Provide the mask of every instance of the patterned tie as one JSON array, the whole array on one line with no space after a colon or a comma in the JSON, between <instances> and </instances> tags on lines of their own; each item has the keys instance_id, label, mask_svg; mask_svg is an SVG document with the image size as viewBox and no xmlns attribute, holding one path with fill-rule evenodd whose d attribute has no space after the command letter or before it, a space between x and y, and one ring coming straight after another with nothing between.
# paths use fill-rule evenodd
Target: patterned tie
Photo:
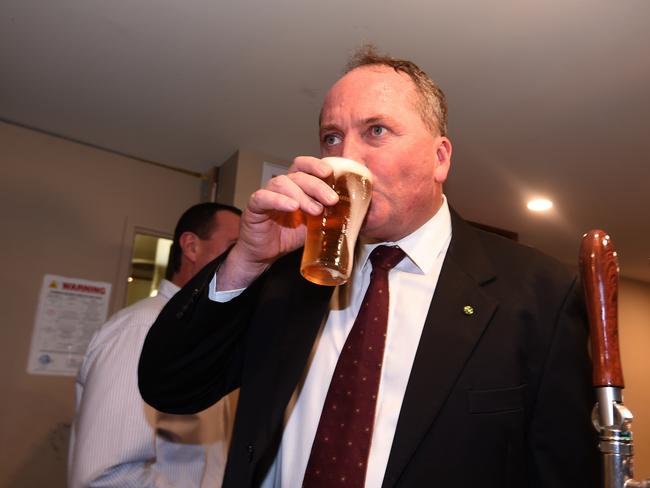
<instances>
[{"instance_id":1,"label":"patterned tie","mask_svg":"<svg viewBox=\"0 0 650 488\"><path fill-rule=\"evenodd\" d=\"M364 486L374 423L376 403L381 371L387 326L389 299L388 272L401 261L406 254L397 247L378 246L369 257L373 267L369 286L356 319L341 352L329 387L303 481L303 488L329 488L339 486L359 488Z\"/></svg>"}]
</instances>

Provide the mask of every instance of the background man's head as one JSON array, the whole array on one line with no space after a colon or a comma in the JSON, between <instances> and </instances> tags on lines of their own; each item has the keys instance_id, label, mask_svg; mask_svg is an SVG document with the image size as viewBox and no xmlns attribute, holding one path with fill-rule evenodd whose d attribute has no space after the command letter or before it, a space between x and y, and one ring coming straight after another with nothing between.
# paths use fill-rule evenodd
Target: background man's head
<instances>
[{"instance_id":1,"label":"background man's head","mask_svg":"<svg viewBox=\"0 0 650 488\"><path fill-rule=\"evenodd\" d=\"M166 274L166 278L178 285L182 286L195 274L207 264L222 253L235 242L239 234L239 226L241 211L235 207L212 202L207 202L192 206L182 214L176 226Z\"/></svg>"}]
</instances>

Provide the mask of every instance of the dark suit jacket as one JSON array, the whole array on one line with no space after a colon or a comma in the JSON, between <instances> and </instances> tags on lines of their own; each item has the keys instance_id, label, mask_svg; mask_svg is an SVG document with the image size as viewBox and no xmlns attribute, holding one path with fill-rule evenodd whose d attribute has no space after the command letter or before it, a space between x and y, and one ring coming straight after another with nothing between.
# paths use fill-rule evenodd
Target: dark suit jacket
<instances>
[{"instance_id":1,"label":"dark suit jacket","mask_svg":"<svg viewBox=\"0 0 650 488\"><path fill-rule=\"evenodd\" d=\"M599 470L596 435L590 421L590 412L595 400L590 380L585 313L576 279L562 265L532 249L473 228L452 213L452 238L429 311L408 383L382 487L575 487L593 488L598 486ZM313 285L302 278L298 272L300 253L295 251L279 260L239 297L225 304L209 301L206 288L220 260L211 263L171 300L152 328L143 349L139 371L141 393L146 402L160 410L172 413L191 413L205 408L236 387L242 387L224 487L258 486L276 456L282 433L284 410L305 368L311 347L327 310L332 288ZM465 314L464 306L471 305L474 314Z\"/></svg>"}]
</instances>

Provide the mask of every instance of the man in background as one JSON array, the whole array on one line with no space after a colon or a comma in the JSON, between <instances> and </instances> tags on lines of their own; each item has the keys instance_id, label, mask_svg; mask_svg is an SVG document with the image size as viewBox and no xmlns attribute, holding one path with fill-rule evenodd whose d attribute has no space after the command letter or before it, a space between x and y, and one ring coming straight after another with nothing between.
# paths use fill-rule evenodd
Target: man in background
<instances>
[{"instance_id":1,"label":"man in background","mask_svg":"<svg viewBox=\"0 0 650 488\"><path fill-rule=\"evenodd\" d=\"M72 429L69 456L68 484L69 488L88 487L220 487L222 480L234 412L234 397L228 397L199 414L183 416L162 414L143 403L138 390L137 365L143 342L150 327L167 301L205 265L237 241L241 211L233 207L215 203L201 203L190 208L181 216L176 227L165 281L161 281L157 295L140 301L116 313L92 338L78 376L76 386L76 415Z\"/></svg>"}]
</instances>

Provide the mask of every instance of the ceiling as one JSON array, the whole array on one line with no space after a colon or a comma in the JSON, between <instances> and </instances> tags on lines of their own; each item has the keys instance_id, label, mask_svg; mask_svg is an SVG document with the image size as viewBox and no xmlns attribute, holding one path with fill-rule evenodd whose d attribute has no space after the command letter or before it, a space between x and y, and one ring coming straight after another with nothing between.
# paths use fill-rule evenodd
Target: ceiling
<instances>
[{"instance_id":1,"label":"ceiling","mask_svg":"<svg viewBox=\"0 0 650 488\"><path fill-rule=\"evenodd\" d=\"M200 172L222 162L239 148L254 149L288 161L298 154L317 154L317 116L323 95L340 74L351 51L369 41L385 52L414 60L444 88L450 105L450 136L454 145L452 173L446 191L452 205L466 218L517 232L521 241L537 247L571 264L576 262L581 234L594 226L609 231L617 247L623 276L650 282L650 53L649 0L478 1L456 0L351 1L223 0L115 0L108 2L81 0L3 0L0 9L0 119L146 160ZM524 208L526 199L541 194L556 202L552 212L536 216Z\"/></svg>"}]
</instances>

